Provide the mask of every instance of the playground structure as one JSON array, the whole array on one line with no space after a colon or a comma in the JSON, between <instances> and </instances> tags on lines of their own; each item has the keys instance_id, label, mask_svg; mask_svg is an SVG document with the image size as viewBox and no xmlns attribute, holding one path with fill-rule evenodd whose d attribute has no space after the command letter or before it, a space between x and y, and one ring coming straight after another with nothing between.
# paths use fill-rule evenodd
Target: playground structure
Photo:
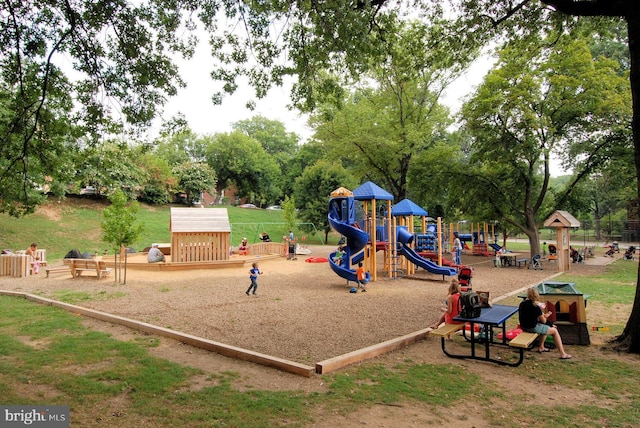
<instances>
[{"instance_id":1,"label":"playground structure","mask_svg":"<svg viewBox=\"0 0 640 428\"><path fill-rule=\"evenodd\" d=\"M355 266L362 262L371 282L377 280L377 266L375 254L380 250L384 251L384 270L389 278L413 274L416 266L443 277L457 275L457 269L442 266L443 236L439 221L435 232L429 231L426 222L427 212L409 200L404 200L392 207L391 202L394 197L370 181L352 191L341 187L331 193L328 211L328 219L332 228L346 238L345 255L337 261L335 251L329 255L330 268L338 275L350 281L356 281ZM435 250L439 263L437 264L416 252L414 242L415 236L415 216L421 217L422 227L421 244L428 243L432 245L429 249ZM386 207L383 215L378 215L377 200L385 201ZM360 206L356 201L362 202L361 221L357 221L357 212Z\"/></svg>"},{"instance_id":2,"label":"playground structure","mask_svg":"<svg viewBox=\"0 0 640 428\"><path fill-rule=\"evenodd\" d=\"M557 249L556 254L557 258L558 272L562 272L569 271L570 265L570 229L580 227L580 222L567 211L557 210L544 222L544 227L556 228L556 241ZM548 247L551 248L551 243Z\"/></svg>"},{"instance_id":3,"label":"playground structure","mask_svg":"<svg viewBox=\"0 0 640 428\"><path fill-rule=\"evenodd\" d=\"M471 229L470 233L460 233L460 223L457 223L455 228L453 223L450 223L448 228L449 232L449 242L453 242L455 236L457 235L466 250L470 249L467 243L472 243L472 255L488 256L492 256L493 252L489 250L490 245L491 245L487 239L487 235L493 237L495 242L496 233L494 224L483 223L482 228L480 223L475 224L471 222ZM491 234L489 235L489 226L491 230Z\"/></svg>"}]
</instances>

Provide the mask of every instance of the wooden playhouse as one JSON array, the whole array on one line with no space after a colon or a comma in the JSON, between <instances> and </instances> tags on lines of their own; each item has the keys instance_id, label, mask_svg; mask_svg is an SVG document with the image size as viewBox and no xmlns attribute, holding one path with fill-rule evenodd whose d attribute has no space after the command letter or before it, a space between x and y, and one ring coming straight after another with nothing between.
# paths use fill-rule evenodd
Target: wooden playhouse
<instances>
[{"instance_id":1,"label":"wooden playhouse","mask_svg":"<svg viewBox=\"0 0 640 428\"><path fill-rule=\"evenodd\" d=\"M171 259L172 263L211 261L229 260L230 254L230 240L231 228L226 208L171 208L170 228L171 234Z\"/></svg>"}]
</instances>

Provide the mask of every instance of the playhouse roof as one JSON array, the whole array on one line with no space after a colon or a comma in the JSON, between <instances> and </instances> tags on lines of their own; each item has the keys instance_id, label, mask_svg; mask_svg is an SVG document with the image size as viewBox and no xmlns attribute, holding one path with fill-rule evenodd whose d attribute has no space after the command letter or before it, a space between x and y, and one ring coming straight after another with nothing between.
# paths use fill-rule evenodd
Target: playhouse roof
<instances>
[{"instance_id":1,"label":"playhouse roof","mask_svg":"<svg viewBox=\"0 0 640 428\"><path fill-rule=\"evenodd\" d=\"M231 232L230 223L228 217L228 213L226 208L171 208L171 213L170 228L171 232Z\"/></svg>"},{"instance_id":2,"label":"playhouse roof","mask_svg":"<svg viewBox=\"0 0 640 428\"><path fill-rule=\"evenodd\" d=\"M373 182L369 181L356 188L353 192L355 200L393 200L393 196L388 192L381 188Z\"/></svg>"},{"instance_id":3,"label":"playhouse roof","mask_svg":"<svg viewBox=\"0 0 640 428\"><path fill-rule=\"evenodd\" d=\"M556 210L544 223L544 227L554 227L558 228L563 227L578 228L580 227L580 223L576 218L566 211L560 210Z\"/></svg>"},{"instance_id":4,"label":"playhouse roof","mask_svg":"<svg viewBox=\"0 0 640 428\"><path fill-rule=\"evenodd\" d=\"M409 199L405 199L396 204L392 208L392 212L393 216L407 216L411 215L424 216L428 216L428 212L410 200Z\"/></svg>"},{"instance_id":5,"label":"playhouse roof","mask_svg":"<svg viewBox=\"0 0 640 428\"><path fill-rule=\"evenodd\" d=\"M340 187L331 192L330 197L338 197L340 196L353 197L353 192L343 187Z\"/></svg>"}]
</instances>

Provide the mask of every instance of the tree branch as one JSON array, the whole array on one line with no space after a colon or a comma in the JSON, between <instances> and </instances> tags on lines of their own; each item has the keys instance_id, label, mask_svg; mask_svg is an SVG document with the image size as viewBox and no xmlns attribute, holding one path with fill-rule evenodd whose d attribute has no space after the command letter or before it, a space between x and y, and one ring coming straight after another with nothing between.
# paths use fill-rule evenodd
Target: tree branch
<instances>
[{"instance_id":1,"label":"tree branch","mask_svg":"<svg viewBox=\"0 0 640 428\"><path fill-rule=\"evenodd\" d=\"M592 0L588 1L582 0L541 0L542 3L547 5L559 12L575 16L610 16L615 17L626 16L630 7L637 7L637 4L631 6L632 0Z\"/></svg>"}]
</instances>

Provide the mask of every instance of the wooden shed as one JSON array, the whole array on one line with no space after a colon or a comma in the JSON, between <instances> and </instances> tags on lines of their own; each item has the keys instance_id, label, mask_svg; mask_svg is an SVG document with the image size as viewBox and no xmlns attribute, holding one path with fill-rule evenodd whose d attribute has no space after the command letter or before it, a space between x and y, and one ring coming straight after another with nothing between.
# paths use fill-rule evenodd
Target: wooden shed
<instances>
[{"instance_id":1,"label":"wooden shed","mask_svg":"<svg viewBox=\"0 0 640 428\"><path fill-rule=\"evenodd\" d=\"M171 208L170 230L171 234L171 262L191 262L225 260L229 260L230 248L230 237L231 229L226 208Z\"/></svg>"}]
</instances>

